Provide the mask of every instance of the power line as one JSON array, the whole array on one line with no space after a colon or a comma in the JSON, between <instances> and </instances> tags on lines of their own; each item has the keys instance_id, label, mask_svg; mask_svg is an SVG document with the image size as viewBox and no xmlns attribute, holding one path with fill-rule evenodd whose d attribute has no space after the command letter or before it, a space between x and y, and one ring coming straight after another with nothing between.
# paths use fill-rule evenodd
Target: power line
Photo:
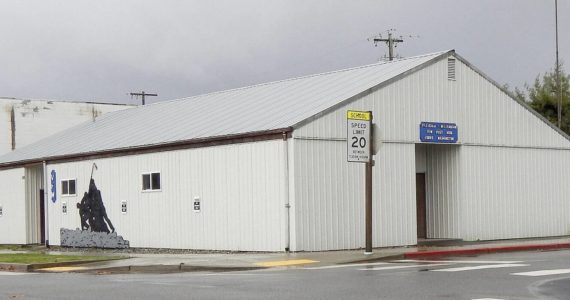
<instances>
[{"instance_id":1,"label":"power line","mask_svg":"<svg viewBox=\"0 0 570 300\"><path fill-rule=\"evenodd\" d=\"M367 39L369 41L373 41L376 48L379 43L384 42L388 48L388 57L389 61L393 61L394 57L400 57L394 54L394 48L396 48L398 44L404 42L402 35L395 37L396 29L392 29L386 30L387 38L383 38L382 33ZM419 35L409 35L406 37L413 38L419 38Z\"/></svg>"}]
</instances>

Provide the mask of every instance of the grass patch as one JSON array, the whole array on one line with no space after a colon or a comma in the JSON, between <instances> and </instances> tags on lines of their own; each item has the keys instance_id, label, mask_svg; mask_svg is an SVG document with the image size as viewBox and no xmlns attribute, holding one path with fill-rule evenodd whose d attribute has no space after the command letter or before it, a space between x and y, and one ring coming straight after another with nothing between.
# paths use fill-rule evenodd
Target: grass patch
<instances>
[{"instance_id":1,"label":"grass patch","mask_svg":"<svg viewBox=\"0 0 570 300\"><path fill-rule=\"evenodd\" d=\"M48 263L67 262L78 261L101 260L108 260L117 259L120 257L100 256L88 256L66 255L52 255L41 253L15 253L13 254L0 254L0 263L18 263L25 264Z\"/></svg>"}]
</instances>

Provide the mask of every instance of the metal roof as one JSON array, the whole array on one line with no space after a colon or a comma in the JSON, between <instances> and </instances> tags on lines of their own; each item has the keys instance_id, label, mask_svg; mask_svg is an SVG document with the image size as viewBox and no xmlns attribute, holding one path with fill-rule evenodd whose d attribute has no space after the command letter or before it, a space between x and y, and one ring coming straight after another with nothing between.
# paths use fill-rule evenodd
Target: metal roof
<instances>
[{"instance_id":1,"label":"metal roof","mask_svg":"<svg viewBox=\"0 0 570 300\"><path fill-rule=\"evenodd\" d=\"M233 136L257 132L269 132L282 129L289 129L311 118L340 104L369 89L398 77L448 55L452 50L336 71L301 77L163 102L107 113L91 122L87 122L59 133L0 157L0 166L4 166L66 157L71 155L94 154L111 150L139 149L152 146L171 144L182 141L199 140L216 137Z\"/></svg>"}]
</instances>

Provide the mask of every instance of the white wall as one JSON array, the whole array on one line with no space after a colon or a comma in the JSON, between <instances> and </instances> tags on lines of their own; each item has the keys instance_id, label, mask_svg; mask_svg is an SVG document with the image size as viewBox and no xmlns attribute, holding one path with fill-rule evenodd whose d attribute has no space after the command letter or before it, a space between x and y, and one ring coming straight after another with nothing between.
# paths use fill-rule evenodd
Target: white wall
<instances>
[{"instance_id":1,"label":"white wall","mask_svg":"<svg viewBox=\"0 0 570 300\"><path fill-rule=\"evenodd\" d=\"M562 150L523 149L513 148L498 148L469 146L462 148L461 154L463 191L462 196L463 218L462 238L469 240L481 240L549 236L570 235L570 186L567 181L570 176L570 163L568 151Z\"/></svg>"},{"instance_id":2,"label":"white wall","mask_svg":"<svg viewBox=\"0 0 570 300\"><path fill-rule=\"evenodd\" d=\"M12 149L11 136L12 138L10 117L12 108L14 108L15 123L16 149L20 148L63 130L86 121L89 121L96 117L108 112L130 108L131 106L122 105L68 102L62 102L31 100L21 100L0 98L0 105L2 108L0 112L0 155L10 152Z\"/></svg>"},{"instance_id":3,"label":"white wall","mask_svg":"<svg viewBox=\"0 0 570 300\"><path fill-rule=\"evenodd\" d=\"M26 221L26 243L33 244L41 243L41 237L42 233L41 226L41 214L40 203L41 199L40 190L44 187L43 166L41 165L25 167L25 183Z\"/></svg>"},{"instance_id":4,"label":"white wall","mask_svg":"<svg viewBox=\"0 0 570 300\"><path fill-rule=\"evenodd\" d=\"M570 212L563 200L570 198L570 190L562 189L545 191L542 187L526 182L523 188L516 179L519 174L540 174L544 181L557 182L565 175L570 159L570 142L553 129L468 66L457 60L455 81L447 80L447 58L339 107L295 129L294 136L298 153L308 153L308 157L295 156L295 172L297 188L295 214L314 217L297 219L298 249L303 250L363 247L362 216L355 211L364 209L359 206L341 206L348 200L343 194L351 193L356 199L363 198L358 187L363 186L362 172L354 171L356 163L346 164L346 110L372 110L376 125L375 139L381 145L376 160L390 162L382 168L375 167L376 178L389 178L391 184L375 180L374 206L399 206L393 210L386 208L382 209L399 214L378 218L381 222L394 217L400 221L374 225L375 232L385 232L383 241L375 240L375 246L404 245L416 242L415 195L414 163L416 159L413 144L419 142L419 124L423 121L457 123L459 130L459 141L454 151L443 151L448 148L432 148L431 162L427 161L428 237L487 239L544 235L570 234L570 228L559 218L570 219ZM344 232L335 232L340 242L323 242L331 225L336 229L336 222L344 221L347 208L356 212L348 214L356 225L338 227ZM541 211L528 200L520 203L513 191L523 189L526 197L542 195L541 202L554 204L550 210ZM522 216L542 224L535 226L506 222ZM324 209L328 217L318 217L318 211ZM297 187L304 180L309 180L306 187ZM501 172L497 172L497 166L502 166ZM553 166L546 172L544 166ZM306 237L300 228L306 228ZM553 162L560 163L554 168Z\"/></svg>"},{"instance_id":5,"label":"white wall","mask_svg":"<svg viewBox=\"0 0 570 300\"><path fill-rule=\"evenodd\" d=\"M98 169L93 176L101 192L107 213L118 233L131 242L131 247L172 248L259 251L283 251L285 247L285 197L286 193L284 144L282 140L267 141L174 151L49 165L47 171L56 170L59 187L61 179L77 179L78 196L72 197L59 196L56 205L50 202L49 213L50 243L59 244L59 228L80 228L80 219L76 207L88 185L92 164L96 162ZM162 190L155 192L141 192L141 172L161 172ZM193 199L196 195L202 202L202 212L193 213ZM121 214L121 200L127 200L128 214ZM63 216L61 209L63 200L68 204L68 214Z\"/></svg>"},{"instance_id":6,"label":"white wall","mask_svg":"<svg viewBox=\"0 0 570 300\"><path fill-rule=\"evenodd\" d=\"M25 175L24 168L16 168L18 169L0 170L0 191L3 191L0 195L0 205L3 209L3 214L0 218L0 244L26 244L26 216L25 193Z\"/></svg>"},{"instance_id":7,"label":"white wall","mask_svg":"<svg viewBox=\"0 0 570 300\"><path fill-rule=\"evenodd\" d=\"M463 144L476 144L504 146L562 148L570 148L570 142L495 86L458 60L456 68L457 81L447 81L447 60L444 59L376 91L370 93L354 101L320 117L294 131L297 137L312 137L341 139L346 138L346 110L372 110L374 114L374 121L377 125L377 138L385 142L410 142L419 143L419 124L423 121L457 123L459 130L459 142Z\"/></svg>"},{"instance_id":8,"label":"white wall","mask_svg":"<svg viewBox=\"0 0 570 300\"><path fill-rule=\"evenodd\" d=\"M295 218L294 242L292 242L292 251L314 251L338 249L351 249L364 247L364 164L346 162L346 141L316 141L295 139L295 203L293 207ZM416 244L415 179L415 165L413 160L415 148L413 144L385 144L380 147L373 173L374 188L373 193L373 246L382 247L400 245Z\"/></svg>"},{"instance_id":9,"label":"white wall","mask_svg":"<svg viewBox=\"0 0 570 300\"><path fill-rule=\"evenodd\" d=\"M452 145L428 145L426 148L427 152L426 189L426 204L427 238L461 238L460 225L465 221L461 219L462 203L460 196L460 192L462 187L460 161L461 146Z\"/></svg>"}]
</instances>

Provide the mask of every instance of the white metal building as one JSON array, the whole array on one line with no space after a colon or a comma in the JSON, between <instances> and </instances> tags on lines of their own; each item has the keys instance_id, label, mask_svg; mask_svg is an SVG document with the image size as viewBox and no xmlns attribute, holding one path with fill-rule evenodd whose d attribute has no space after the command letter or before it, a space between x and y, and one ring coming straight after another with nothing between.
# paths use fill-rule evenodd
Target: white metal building
<instances>
[{"instance_id":1,"label":"white metal building","mask_svg":"<svg viewBox=\"0 0 570 300\"><path fill-rule=\"evenodd\" d=\"M59 229L80 227L80 219L75 206L87 188L93 162L99 167L94 176L103 198L108 214L119 234L130 241L132 247L147 247L263 251L305 251L362 248L364 244L364 164L347 162L347 110L373 111L376 126L374 139L377 145L373 175L373 246L380 247L417 244L418 237L481 240L570 235L570 186L563 181L570 175L570 142L567 136L548 123L525 105L513 99L495 83L453 51L437 53L159 103L111 113L0 157L0 204L3 208L0 224L0 243L33 243L39 241L41 219L37 213L41 190L46 192L48 237L51 244L59 244ZM455 123L459 137L452 143L422 142L420 123ZM48 182L52 173L57 175L55 203L47 199L52 197ZM74 194L61 195L62 185L71 181L77 186Z\"/></svg>"}]
</instances>

